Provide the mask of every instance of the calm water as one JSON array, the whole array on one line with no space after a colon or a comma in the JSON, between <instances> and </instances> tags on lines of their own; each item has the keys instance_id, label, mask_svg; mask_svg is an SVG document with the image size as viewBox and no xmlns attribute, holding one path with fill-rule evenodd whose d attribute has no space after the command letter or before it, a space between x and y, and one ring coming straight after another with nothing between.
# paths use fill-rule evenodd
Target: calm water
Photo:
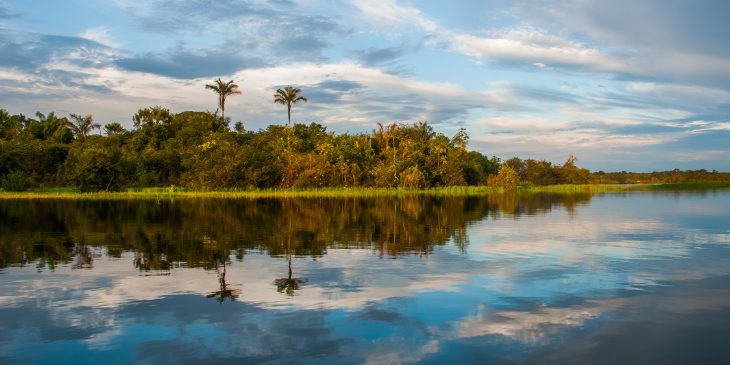
<instances>
[{"instance_id":1,"label":"calm water","mask_svg":"<svg viewBox=\"0 0 730 365\"><path fill-rule=\"evenodd\" d=\"M196 200L109 202L67 201L0 201L0 364L184 364L219 363L324 364L486 363L567 364L729 364L730 357L730 191L685 194L634 193L630 194L470 198L337 199L236 201L230 200Z\"/></svg>"}]
</instances>

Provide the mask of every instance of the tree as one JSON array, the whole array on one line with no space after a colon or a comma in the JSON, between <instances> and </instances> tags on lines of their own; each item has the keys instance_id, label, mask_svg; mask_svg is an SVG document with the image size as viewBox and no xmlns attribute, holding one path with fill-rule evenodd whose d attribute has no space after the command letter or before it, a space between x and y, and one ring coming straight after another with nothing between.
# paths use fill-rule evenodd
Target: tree
<instances>
[{"instance_id":1,"label":"tree","mask_svg":"<svg viewBox=\"0 0 730 365\"><path fill-rule=\"evenodd\" d=\"M467 133L465 128L462 127L452 139L452 143L453 145L458 147L462 152L466 152L467 144L468 146L469 137L468 133Z\"/></svg>"},{"instance_id":2,"label":"tree","mask_svg":"<svg viewBox=\"0 0 730 365\"><path fill-rule=\"evenodd\" d=\"M232 80L225 82L219 77L213 84L209 84L205 85L205 89L210 89L218 94L218 106L221 110L221 115L225 120L225 101L228 96L237 94L241 94L241 92L238 88L238 85Z\"/></svg>"},{"instance_id":3,"label":"tree","mask_svg":"<svg viewBox=\"0 0 730 365\"><path fill-rule=\"evenodd\" d=\"M70 143L73 139L73 135L68 126L68 120L65 118L58 118L53 111L46 115L40 112L36 113L37 120L31 120L26 129L26 133L34 138L41 140L49 140L61 143Z\"/></svg>"},{"instance_id":4,"label":"tree","mask_svg":"<svg viewBox=\"0 0 730 365\"><path fill-rule=\"evenodd\" d=\"M22 129L22 125L18 116L11 115L4 109L0 109L0 139L10 140L18 137Z\"/></svg>"},{"instance_id":5,"label":"tree","mask_svg":"<svg viewBox=\"0 0 730 365\"><path fill-rule=\"evenodd\" d=\"M507 164L503 164L500 168L498 173L496 176L490 177L489 185L500 188L504 189L504 191L511 192L519 185L520 181L519 174L511 167Z\"/></svg>"},{"instance_id":6,"label":"tree","mask_svg":"<svg viewBox=\"0 0 730 365\"><path fill-rule=\"evenodd\" d=\"M137 113L132 117L134 125L134 127L138 129L146 125L152 125L165 124L170 122L173 116L169 109L160 106L148 107L150 108L139 109Z\"/></svg>"},{"instance_id":7,"label":"tree","mask_svg":"<svg viewBox=\"0 0 730 365\"><path fill-rule=\"evenodd\" d=\"M243 122L239 121L234 124L234 129L237 133L241 134L245 132L245 130Z\"/></svg>"},{"instance_id":8,"label":"tree","mask_svg":"<svg viewBox=\"0 0 730 365\"><path fill-rule=\"evenodd\" d=\"M113 122L104 126L104 130L107 135L108 136L122 134L126 132L127 132L122 126L119 122Z\"/></svg>"},{"instance_id":9,"label":"tree","mask_svg":"<svg viewBox=\"0 0 730 365\"><path fill-rule=\"evenodd\" d=\"M109 191L114 191L120 188L120 180L124 175L122 169L121 159L122 152L120 148L116 146L107 139L100 139L98 140L90 140L87 144L74 146L69 153L68 162L68 172L74 177L79 188L83 192L87 192L104 190Z\"/></svg>"},{"instance_id":10,"label":"tree","mask_svg":"<svg viewBox=\"0 0 730 365\"><path fill-rule=\"evenodd\" d=\"M75 114L69 114L72 120L67 123L69 127L76 138L83 142L91 131L94 129L99 129L102 127L98 124L94 123L92 115L87 115L83 116Z\"/></svg>"},{"instance_id":11,"label":"tree","mask_svg":"<svg viewBox=\"0 0 730 365\"><path fill-rule=\"evenodd\" d=\"M282 89L277 89L274 95L274 102L278 104L286 105L288 112L288 124L291 129L291 105L301 102L308 102L308 98L301 96L300 97L301 89L297 88L293 88L292 86L288 86Z\"/></svg>"},{"instance_id":12,"label":"tree","mask_svg":"<svg viewBox=\"0 0 730 365\"><path fill-rule=\"evenodd\" d=\"M292 154L290 142L291 124L291 105L301 102L307 102L308 99L300 95L301 89L291 87L293 86L288 86L282 89L277 89L274 95L274 102L280 104L287 106L288 114L287 144L287 150L289 150L288 177L287 183L291 186L292 180L292 172L291 168Z\"/></svg>"},{"instance_id":13,"label":"tree","mask_svg":"<svg viewBox=\"0 0 730 365\"><path fill-rule=\"evenodd\" d=\"M564 164L559 170L559 174L562 178L562 183L573 184L586 184L591 182L592 178L590 171L584 168L578 168L575 164L577 158L571 154L568 158Z\"/></svg>"}]
</instances>

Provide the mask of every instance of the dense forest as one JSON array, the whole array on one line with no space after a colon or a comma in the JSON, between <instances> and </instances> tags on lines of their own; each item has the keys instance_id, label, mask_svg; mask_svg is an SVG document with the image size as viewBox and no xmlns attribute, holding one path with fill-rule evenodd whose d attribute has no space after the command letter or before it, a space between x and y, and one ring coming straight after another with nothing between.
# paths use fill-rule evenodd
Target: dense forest
<instances>
[{"instance_id":1,"label":"dense forest","mask_svg":"<svg viewBox=\"0 0 730 365\"><path fill-rule=\"evenodd\" d=\"M157 106L139 110L132 118L133 130L127 130L117 121L102 126L95 123L92 116L72 114L67 117L37 112L34 118L0 109L0 184L5 191L21 191L29 188L78 187L81 191L116 190L134 187L175 186L198 190L341 187L384 187L427 188L443 186L525 184L545 185L562 184L715 181L730 180L730 174L704 171L643 174L619 173L591 173L586 169L577 167L572 155L562 165L540 160L513 158L505 161L468 150L469 136L464 128L452 137L437 132L425 122L380 124L370 133L332 133L320 124L271 125L263 130L247 131L239 121L230 129L229 119L217 113L188 111L179 113Z\"/></svg>"},{"instance_id":2,"label":"dense forest","mask_svg":"<svg viewBox=\"0 0 730 365\"><path fill-rule=\"evenodd\" d=\"M344 187L390 187L423 188L445 186L487 184L489 176L496 176L502 164L500 159L466 149L470 138L463 128L452 138L436 132L426 123L378 125L372 133L350 134L335 134L319 124L272 125L261 131L247 131L239 121L231 130L228 120L216 113L187 111L175 114L161 107L139 109L133 117L133 131L125 130L120 123L110 123L102 127L94 122L92 116L72 114L68 117L38 113L35 118L10 114L0 108L0 176L5 190L21 190L31 187L78 186L82 191L111 190L133 187L177 186L199 190L232 189ZM576 168L572 157L561 167L548 162L527 160L514 167L526 183L587 183L592 178L587 170Z\"/></svg>"}]
</instances>

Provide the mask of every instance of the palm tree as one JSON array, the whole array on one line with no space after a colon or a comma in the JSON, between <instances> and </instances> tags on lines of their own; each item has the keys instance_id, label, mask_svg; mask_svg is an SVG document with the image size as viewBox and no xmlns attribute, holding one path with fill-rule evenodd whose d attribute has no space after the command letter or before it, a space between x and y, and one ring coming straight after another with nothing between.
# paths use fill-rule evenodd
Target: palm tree
<instances>
[{"instance_id":1,"label":"palm tree","mask_svg":"<svg viewBox=\"0 0 730 365\"><path fill-rule=\"evenodd\" d=\"M104 126L104 130L108 136L122 134L126 132L126 131L119 122L113 122Z\"/></svg>"},{"instance_id":2,"label":"palm tree","mask_svg":"<svg viewBox=\"0 0 730 365\"><path fill-rule=\"evenodd\" d=\"M205 87L206 89L210 89L218 94L218 106L221 110L222 116L225 120L225 101L228 96L237 94L241 94L241 92L238 88L238 85L232 80L225 82L219 77L213 84L206 84Z\"/></svg>"},{"instance_id":3,"label":"palm tree","mask_svg":"<svg viewBox=\"0 0 730 365\"><path fill-rule=\"evenodd\" d=\"M69 114L72 120L67 123L72 132L79 140L83 142L88 134L94 129L100 129L101 127L98 123L94 123L92 115L83 116L75 114Z\"/></svg>"},{"instance_id":4,"label":"palm tree","mask_svg":"<svg viewBox=\"0 0 730 365\"><path fill-rule=\"evenodd\" d=\"M288 113L287 145L289 152L288 183L291 184L292 180L292 173L291 164L292 160L290 143L291 123L291 105L301 102L308 102L308 99L300 95L301 89L291 87L293 86L288 86L282 89L277 89L274 95L274 102L278 104L287 105Z\"/></svg>"},{"instance_id":5,"label":"palm tree","mask_svg":"<svg viewBox=\"0 0 730 365\"><path fill-rule=\"evenodd\" d=\"M291 87L293 86L288 86L282 89L277 89L274 95L274 102L283 105L287 105L288 111L288 124L291 129L291 105L301 102L308 102L308 99L300 95L302 89L296 88Z\"/></svg>"}]
</instances>

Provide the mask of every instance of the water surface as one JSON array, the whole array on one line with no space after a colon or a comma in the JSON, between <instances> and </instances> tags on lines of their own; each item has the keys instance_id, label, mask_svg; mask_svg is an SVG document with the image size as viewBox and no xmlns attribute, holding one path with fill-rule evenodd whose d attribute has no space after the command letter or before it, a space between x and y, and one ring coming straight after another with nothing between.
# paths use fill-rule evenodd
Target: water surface
<instances>
[{"instance_id":1,"label":"water surface","mask_svg":"<svg viewBox=\"0 0 730 365\"><path fill-rule=\"evenodd\" d=\"M0 202L0 364L68 363L73 364L247 363L296 364L364 363L371 364L440 363L612 364L679 363L726 364L730 362L730 192L652 193L505 196L470 198L310 199L127 201L10 200Z\"/></svg>"}]
</instances>

